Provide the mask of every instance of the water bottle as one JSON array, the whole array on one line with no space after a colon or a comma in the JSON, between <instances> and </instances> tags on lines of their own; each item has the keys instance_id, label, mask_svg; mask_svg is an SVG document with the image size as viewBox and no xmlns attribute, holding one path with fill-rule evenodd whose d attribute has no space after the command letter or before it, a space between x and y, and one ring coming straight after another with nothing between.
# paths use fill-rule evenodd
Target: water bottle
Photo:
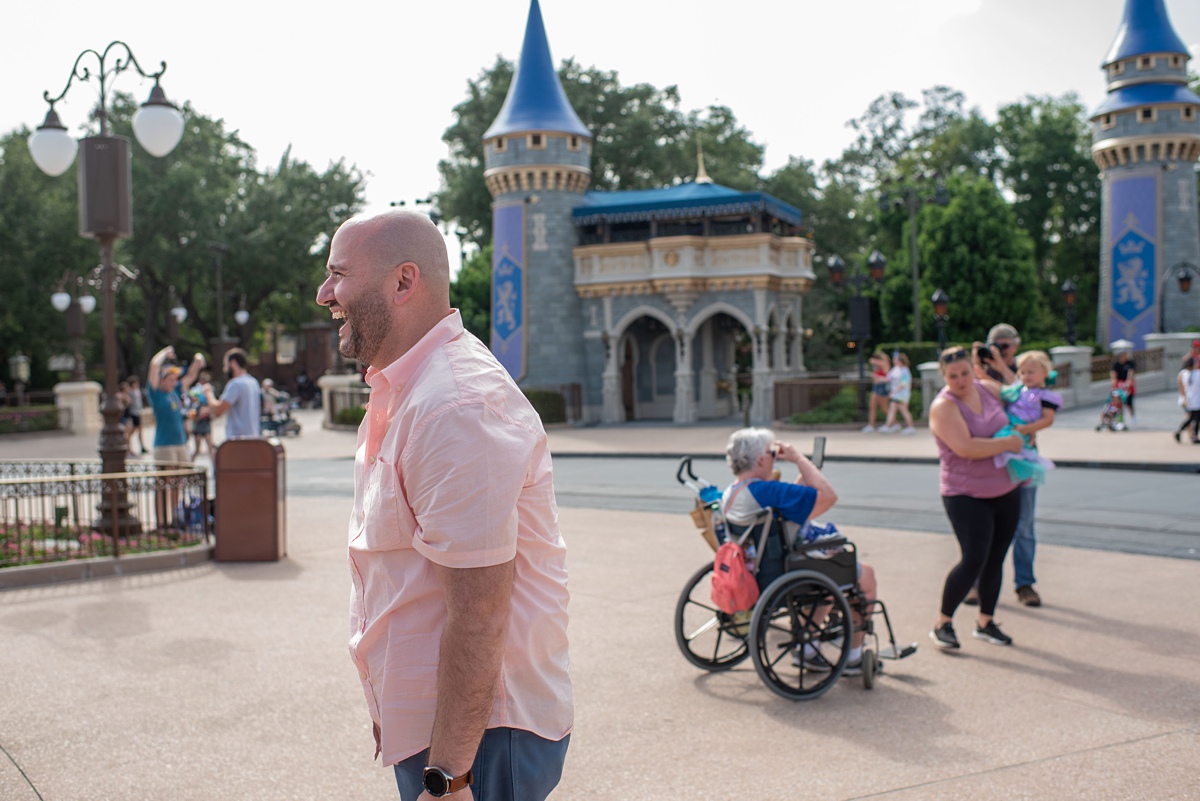
<instances>
[{"instance_id":1,"label":"water bottle","mask_svg":"<svg viewBox=\"0 0 1200 801\"><path fill-rule=\"evenodd\" d=\"M727 540L727 536L726 527L723 518L719 513L718 504L713 504L711 508L713 512L713 516L714 530L718 544L724 544Z\"/></svg>"}]
</instances>

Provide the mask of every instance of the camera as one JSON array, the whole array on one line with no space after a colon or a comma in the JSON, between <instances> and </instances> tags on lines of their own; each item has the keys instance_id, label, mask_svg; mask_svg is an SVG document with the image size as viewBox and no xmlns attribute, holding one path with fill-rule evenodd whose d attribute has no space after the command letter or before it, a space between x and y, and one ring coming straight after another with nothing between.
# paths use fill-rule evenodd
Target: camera
<instances>
[{"instance_id":1,"label":"camera","mask_svg":"<svg viewBox=\"0 0 1200 801\"><path fill-rule=\"evenodd\" d=\"M991 348L996 344L992 342L988 342L979 346L978 345L976 352L980 361L990 361L992 357Z\"/></svg>"}]
</instances>

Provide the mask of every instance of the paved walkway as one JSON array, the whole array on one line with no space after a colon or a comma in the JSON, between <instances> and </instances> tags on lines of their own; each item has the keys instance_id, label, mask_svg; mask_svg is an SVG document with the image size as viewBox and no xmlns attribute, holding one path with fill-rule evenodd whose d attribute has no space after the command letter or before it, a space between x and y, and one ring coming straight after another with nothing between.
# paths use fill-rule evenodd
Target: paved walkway
<instances>
[{"instance_id":1,"label":"paved walkway","mask_svg":"<svg viewBox=\"0 0 1200 801\"><path fill-rule=\"evenodd\" d=\"M1200 739L1200 617L1178 611L1200 607L1200 564L1194 561L1042 546L1037 559L1048 605L1037 610L1016 606L1006 590L997 616L1018 643L1007 650L967 638L959 654L936 653L926 640L943 576L958 554L949 537L880 528L850 528L864 560L874 564L900 640L923 644L914 658L891 664L872 692L850 679L817 701L797 705L769 694L748 664L725 674L701 674L678 655L671 627L676 596L691 573L711 557L686 516L564 508L560 521L570 549L572 669L577 698L577 725L558 799L845 799L875 797L905 799L1200 798L1194 774ZM346 651L345 529L349 499L290 497L288 559L270 564L208 564L173 572L0 592L0 800L83 801L117 799L395 799L390 774L372 763L370 725ZM730 426L556 428L550 435L556 453L720 453ZM1043 438L1043 449L1060 460L1068 447L1083 457L1190 465L1200 460L1200 450L1175 444L1146 408L1135 432L1105 435L1066 425ZM907 437L815 430L829 437L829 454L915 458L932 455L927 432ZM321 431L308 412L302 436L285 441L289 459L349 459L353 433ZM45 437L0 443L0 458L91 456L95 437ZM970 612L961 610L956 621L962 634L970 631Z\"/></svg>"}]
</instances>

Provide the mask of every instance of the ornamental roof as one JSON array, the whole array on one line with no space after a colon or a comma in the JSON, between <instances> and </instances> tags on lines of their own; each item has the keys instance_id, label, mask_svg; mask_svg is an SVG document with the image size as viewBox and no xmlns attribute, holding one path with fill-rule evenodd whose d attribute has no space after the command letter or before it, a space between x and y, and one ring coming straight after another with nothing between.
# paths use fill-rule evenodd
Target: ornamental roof
<instances>
[{"instance_id":1,"label":"ornamental roof","mask_svg":"<svg viewBox=\"0 0 1200 801\"><path fill-rule=\"evenodd\" d=\"M1188 49L1172 27L1165 5L1165 0L1127 0L1120 28L1102 65L1105 66L1117 60L1150 53L1177 53L1188 54Z\"/></svg>"},{"instance_id":2,"label":"ornamental roof","mask_svg":"<svg viewBox=\"0 0 1200 801\"><path fill-rule=\"evenodd\" d=\"M1200 96L1185 86L1177 84L1136 84L1111 91L1105 101L1091 114L1092 120L1102 115L1140 106L1155 104L1170 104L1175 103L1200 105Z\"/></svg>"},{"instance_id":3,"label":"ornamental roof","mask_svg":"<svg viewBox=\"0 0 1200 801\"><path fill-rule=\"evenodd\" d=\"M498 136L530 131L549 131L577 135L591 139L591 134L570 105L554 67L538 0L532 0L529 12L521 55L511 86L499 114L483 136L485 140Z\"/></svg>"},{"instance_id":4,"label":"ornamental roof","mask_svg":"<svg viewBox=\"0 0 1200 801\"><path fill-rule=\"evenodd\" d=\"M801 225L802 215L800 210L763 192L743 192L713 183L691 182L666 188L641 190L607 191L592 190L586 193L582 204L573 210L573 221L576 226L670 219L727 216L765 212L789 224Z\"/></svg>"}]
</instances>

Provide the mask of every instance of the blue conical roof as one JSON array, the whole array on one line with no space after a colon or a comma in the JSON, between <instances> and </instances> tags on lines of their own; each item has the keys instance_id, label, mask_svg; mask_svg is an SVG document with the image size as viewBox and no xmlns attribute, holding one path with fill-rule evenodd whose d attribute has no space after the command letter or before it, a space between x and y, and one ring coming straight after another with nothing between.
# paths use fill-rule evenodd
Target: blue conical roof
<instances>
[{"instance_id":1,"label":"blue conical roof","mask_svg":"<svg viewBox=\"0 0 1200 801\"><path fill-rule=\"evenodd\" d=\"M554 67L538 1L532 0L529 13L521 55L513 81L499 115L483 136L485 140L497 136L528 131L550 131L578 135L591 139L591 135L569 103Z\"/></svg>"},{"instance_id":2,"label":"blue conical roof","mask_svg":"<svg viewBox=\"0 0 1200 801\"><path fill-rule=\"evenodd\" d=\"M1188 54L1188 49L1172 27L1165 5L1165 0L1127 0L1120 28L1102 66L1118 60L1148 53L1177 53Z\"/></svg>"}]
</instances>

